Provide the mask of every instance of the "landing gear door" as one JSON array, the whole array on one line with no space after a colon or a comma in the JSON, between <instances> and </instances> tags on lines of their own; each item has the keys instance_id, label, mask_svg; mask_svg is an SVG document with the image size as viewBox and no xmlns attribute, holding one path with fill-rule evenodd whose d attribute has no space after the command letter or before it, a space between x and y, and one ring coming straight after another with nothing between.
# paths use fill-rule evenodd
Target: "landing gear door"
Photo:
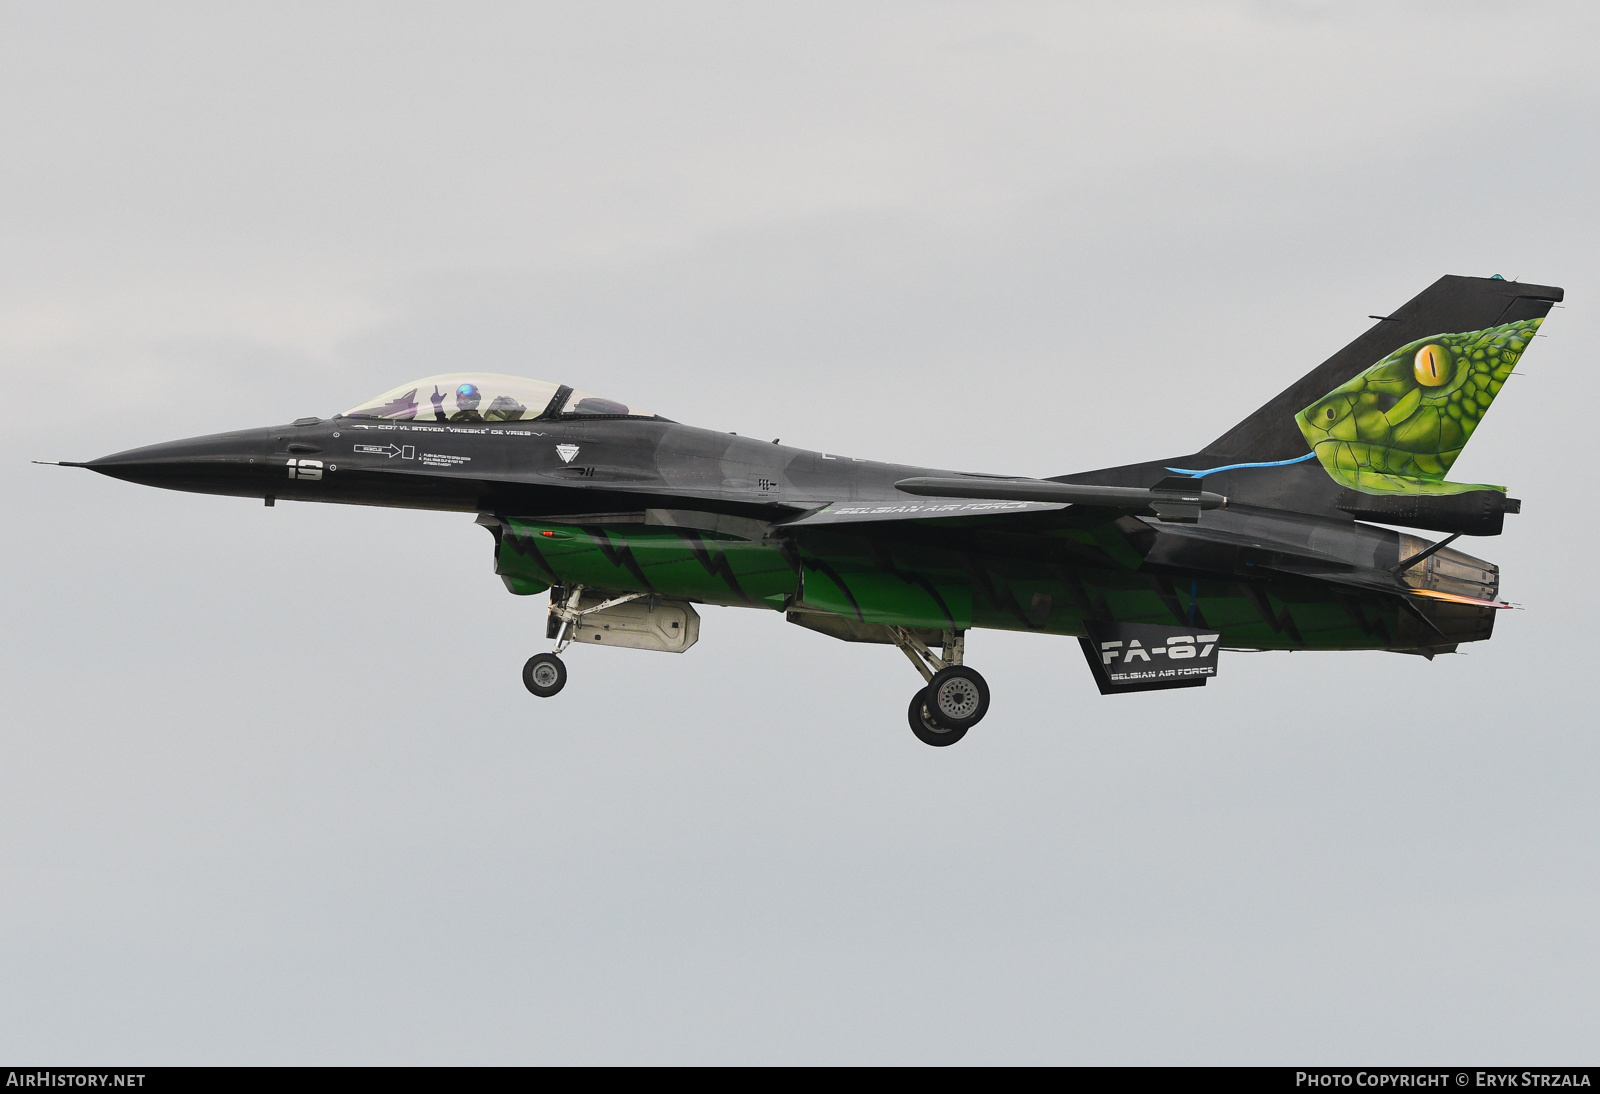
<instances>
[{"instance_id":1,"label":"landing gear door","mask_svg":"<svg viewBox=\"0 0 1600 1094\"><path fill-rule=\"evenodd\" d=\"M1119 623L1092 623L1080 644L1102 695L1202 686L1217 674L1220 634L1184 625L1171 626Z\"/></svg>"}]
</instances>

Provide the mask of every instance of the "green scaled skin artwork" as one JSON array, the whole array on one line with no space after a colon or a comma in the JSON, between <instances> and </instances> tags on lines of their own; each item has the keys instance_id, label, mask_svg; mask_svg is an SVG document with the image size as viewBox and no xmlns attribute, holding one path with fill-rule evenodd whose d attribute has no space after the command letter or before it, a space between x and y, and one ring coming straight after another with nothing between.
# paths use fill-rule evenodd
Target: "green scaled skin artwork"
<instances>
[{"instance_id":1,"label":"green scaled skin artwork","mask_svg":"<svg viewBox=\"0 0 1600 1094\"><path fill-rule=\"evenodd\" d=\"M1296 415L1296 421L1320 463L1335 480L1362 493L1443 495L1482 490L1506 491L1502 486L1444 482L1444 478L1522 355L1542 321L1538 318L1470 332L1431 336L1406 345Z\"/></svg>"}]
</instances>

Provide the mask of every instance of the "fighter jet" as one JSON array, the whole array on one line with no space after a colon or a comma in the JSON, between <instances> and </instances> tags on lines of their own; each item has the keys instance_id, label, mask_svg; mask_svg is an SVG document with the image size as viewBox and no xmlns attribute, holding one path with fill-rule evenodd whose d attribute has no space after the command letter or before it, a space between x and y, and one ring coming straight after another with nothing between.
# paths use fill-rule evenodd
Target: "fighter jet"
<instances>
[{"instance_id":1,"label":"fighter jet","mask_svg":"<svg viewBox=\"0 0 1600 1094\"><path fill-rule=\"evenodd\" d=\"M753 608L840 641L896 645L921 677L907 710L912 733L931 746L952 745L985 717L991 696L983 676L966 663L966 632L993 629L1075 637L1102 695L1205 686L1226 650L1382 650L1432 657L1490 637L1500 602L1498 567L1448 546L1460 536L1495 536L1521 505L1499 485L1452 483L1445 478L1563 290L1493 278L1445 277L1390 314L1197 453L1038 480L876 462L684 425L637 406L552 382L484 373L450 373L402 384L341 414L139 448L74 465L135 483L216 495L470 512L494 537L494 569L512 595L548 594L546 637L554 646L527 659L522 681L536 697L555 697L568 677L561 655L576 645L683 653L699 638L697 603ZM1445 534L1426 538L1395 527Z\"/></svg>"}]
</instances>

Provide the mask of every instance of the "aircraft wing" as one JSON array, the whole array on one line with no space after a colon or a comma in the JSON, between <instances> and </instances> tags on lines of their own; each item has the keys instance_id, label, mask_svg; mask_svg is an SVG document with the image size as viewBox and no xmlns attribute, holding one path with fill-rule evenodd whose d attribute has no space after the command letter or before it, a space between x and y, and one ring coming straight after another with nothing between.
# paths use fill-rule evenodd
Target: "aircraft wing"
<instances>
[{"instance_id":1,"label":"aircraft wing","mask_svg":"<svg viewBox=\"0 0 1600 1094\"><path fill-rule=\"evenodd\" d=\"M903 502L845 502L833 503L779 524L784 529L827 525L937 520L960 524L973 523L969 518L989 518L1028 513L1062 512L1070 507L1064 503L1007 500L973 501L958 499L908 499Z\"/></svg>"},{"instance_id":2,"label":"aircraft wing","mask_svg":"<svg viewBox=\"0 0 1600 1094\"><path fill-rule=\"evenodd\" d=\"M1145 498L1121 499L1095 498L1092 504L1018 497L912 496L900 501L837 502L773 525L775 531L788 533L804 543L832 532L878 537L899 538L970 545L988 537L1047 537L1056 551L1085 552L1098 564L1108 563L1125 569L1137 569L1144 560L1121 523L1147 507ZM992 486L982 492L1001 492Z\"/></svg>"},{"instance_id":3,"label":"aircraft wing","mask_svg":"<svg viewBox=\"0 0 1600 1094\"><path fill-rule=\"evenodd\" d=\"M1062 526L1101 523L1121 516L1148 510L1164 521L1194 522L1201 510L1225 507L1226 497L1201 489L1197 479L1168 478L1149 488L1067 484L1047 480L920 476L897 481L896 489L908 496L901 502L836 502L783 524L784 528L849 523L938 520L958 525L998 523L992 518L1074 510Z\"/></svg>"}]
</instances>

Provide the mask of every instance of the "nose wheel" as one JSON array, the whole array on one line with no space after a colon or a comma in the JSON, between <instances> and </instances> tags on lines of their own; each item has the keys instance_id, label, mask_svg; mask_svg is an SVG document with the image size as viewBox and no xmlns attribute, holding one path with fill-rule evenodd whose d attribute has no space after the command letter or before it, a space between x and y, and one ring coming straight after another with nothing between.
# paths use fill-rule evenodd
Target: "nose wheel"
<instances>
[{"instance_id":1,"label":"nose wheel","mask_svg":"<svg viewBox=\"0 0 1600 1094\"><path fill-rule=\"evenodd\" d=\"M553 653L541 653L530 657L523 668L522 677L527 690L538 697L551 697L561 691L567 681L567 670L561 659Z\"/></svg>"},{"instance_id":2,"label":"nose wheel","mask_svg":"<svg viewBox=\"0 0 1600 1094\"><path fill-rule=\"evenodd\" d=\"M935 655L927 645L905 628L891 627L890 632L895 643L909 658L928 684L913 696L908 712L908 719L914 735L926 745L942 747L955 743L986 715L989 704L989 688L980 673L963 665L964 637L959 631L945 631L941 657Z\"/></svg>"}]
</instances>

